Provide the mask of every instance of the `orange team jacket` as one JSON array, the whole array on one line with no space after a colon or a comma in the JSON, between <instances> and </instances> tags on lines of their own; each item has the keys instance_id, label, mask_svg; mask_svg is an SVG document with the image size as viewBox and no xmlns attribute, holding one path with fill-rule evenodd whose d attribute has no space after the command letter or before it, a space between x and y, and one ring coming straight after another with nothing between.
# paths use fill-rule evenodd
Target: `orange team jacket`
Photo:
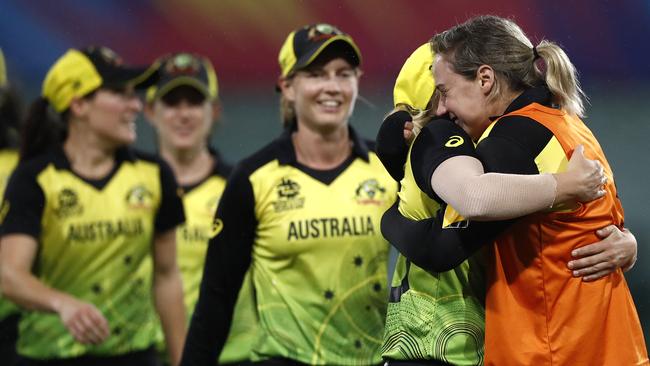
<instances>
[{"instance_id":1,"label":"orange team jacket","mask_svg":"<svg viewBox=\"0 0 650 366\"><path fill-rule=\"evenodd\" d=\"M574 148L581 144L585 146L585 156L602 162L608 178L605 197L579 206L576 210L534 214L519 220L492 245L491 249L486 302L486 342L485 365L503 366L516 365L554 366L603 365L650 365L639 319L623 274L620 269L606 277L593 282L584 282L579 278L574 278L567 266L573 249L599 241L595 231L613 223L619 227L623 225L623 211L616 192L612 171L598 142L581 120L559 110L533 103L500 117L495 123L509 123L508 119L500 120L507 116L527 117L545 126L554 136L534 160L541 173L553 173L564 170ZM490 133L490 127L483 137Z\"/></svg>"}]
</instances>

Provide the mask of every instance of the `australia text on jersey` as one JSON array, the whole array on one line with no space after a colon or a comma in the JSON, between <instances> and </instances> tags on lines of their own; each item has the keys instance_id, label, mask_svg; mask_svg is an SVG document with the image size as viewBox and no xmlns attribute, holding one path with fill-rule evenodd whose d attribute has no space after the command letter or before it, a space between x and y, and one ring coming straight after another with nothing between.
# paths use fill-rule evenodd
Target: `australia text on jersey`
<instances>
[{"instance_id":1,"label":"australia text on jersey","mask_svg":"<svg viewBox=\"0 0 650 366\"><path fill-rule=\"evenodd\" d=\"M366 236L375 235L376 232L372 220L371 216L346 216L344 217L332 217L316 218L292 221L290 222L287 237L287 241L296 240L302 240L312 238L343 237L348 236Z\"/></svg>"}]
</instances>

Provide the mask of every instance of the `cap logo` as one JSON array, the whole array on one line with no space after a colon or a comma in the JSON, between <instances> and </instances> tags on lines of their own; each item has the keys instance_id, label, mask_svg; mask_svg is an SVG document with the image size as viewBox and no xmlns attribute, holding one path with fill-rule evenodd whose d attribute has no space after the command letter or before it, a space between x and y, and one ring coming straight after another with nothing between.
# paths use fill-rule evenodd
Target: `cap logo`
<instances>
[{"instance_id":1,"label":"cap logo","mask_svg":"<svg viewBox=\"0 0 650 366\"><path fill-rule=\"evenodd\" d=\"M308 33L308 39L313 42L317 42L331 38L337 35L339 35L343 33L335 27L331 25L327 24L318 24L312 27L311 27Z\"/></svg>"},{"instance_id":2,"label":"cap logo","mask_svg":"<svg viewBox=\"0 0 650 366\"><path fill-rule=\"evenodd\" d=\"M165 68L166 73L172 76L185 75L192 75L198 73L200 68L199 61L194 57L188 54L180 54L167 61Z\"/></svg>"},{"instance_id":3,"label":"cap logo","mask_svg":"<svg viewBox=\"0 0 650 366\"><path fill-rule=\"evenodd\" d=\"M110 49L106 47L101 47L97 48L98 54L106 63L115 66L119 66L123 64L123 60L116 53Z\"/></svg>"}]
</instances>

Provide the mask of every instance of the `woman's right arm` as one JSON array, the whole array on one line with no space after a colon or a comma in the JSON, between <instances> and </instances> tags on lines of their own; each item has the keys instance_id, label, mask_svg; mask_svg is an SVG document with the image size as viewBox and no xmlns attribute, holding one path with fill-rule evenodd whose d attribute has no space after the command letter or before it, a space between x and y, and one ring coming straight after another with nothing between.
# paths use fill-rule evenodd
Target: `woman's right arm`
<instances>
[{"instance_id":1,"label":"woman's right arm","mask_svg":"<svg viewBox=\"0 0 650 366\"><path fill-rule=\"evenodd\" d=\"M18 305L29 310L57 313L68 330L78 342L86 344L98 344L105 340L110 334L108 323L102 314L94 305L79 300L70 295L47 286L32 274L31 270L38 247L36 240L31 236L23 234L10 234L2 237L0 261L2 288L4 296Z\"/></svg>"},{"instance_id":2,"label":"woman's right arm","mask_svg":"<svg viewBox=\"0 0 650 366\"><path fill-rule=\"evenodd\" d=\"M575 204L575 202L586 202L602 197L605 193L603 186L606 180L602 166L597 160L589 160L584 157L582 145L572 155L566 172L553 174L513 174L485 173L482 164L478 159L466 156L457 156L446 160L437 167L431 177L431 187L442 199L453 207L463 216L468 219L487 221L515 218L550 208L556 204Z\"/></svg>"},{"instance_id":3,"label":"woman's right arm","mask_svg":"<svg viewBox=\"0 0 650 366\"><path fill-rule=\"evenodd\" d=\"M407 131L412 130L412 118L408 112L400 110L392 113L385 118L381 125L376 138L376 152L378 157L393 179L398 182L404 177L404 165L406 161L410 142L409 137L412 138L412 133L407 136Z\"/></svg>"},{"instance_id":4,"label":"woman's right arm","mask_svg":"<svg viewBox=\"0 0 650 366\"><path fill-rule=\"evenodd\" d=\"M19 165L12 176L6 189L2 212L4 217L1 223L3 235L0 241L0 277L3 293L8 299L29 310L57 313L66 327L79 343L99 344L109 336L109 328L107 321L94 305L81 301L65 293L49 287L32 274L31 270L38 251L38 243L35 238L40 236L42 214L45 201L43 193L29 169Z\"/></svg>"},{"instance_id":5,"label":"woman's right arm","mask_svg":"<svg viewBox=\"0 0 650 366\"><path fill-rule=\"evenodd\" d=\"M464 131L453 122L445 119L437 119L427 124L414 142L411 151L411 165L416 183L420 189L434 199L438 198L451 206L466 219L485 221L512 219L550 208L556 203L585 202L604 196L603 185L606 179L602 167L598 161L586 159L582 153L582 147L578 148L569 161L567 172L556 174L539 174L537 167L529 163L530 156L526 151L518 152L519 156L503 156L499 159L510 161L526 161L525 169L515 169L492 173L485 173L483 165L474 151L473 144Z\"/></svg>"},{"instance_id":6,"label":"woman's right arm","mask_svg":"<svg viewBox=\"0 0 650 366\"><path fill-rule=\"evenodd\" d=\"M245 275L251 263L251 256L257 224L254 208L255 203L252 187L246 173L240 166L232 172L220 201L213 224L212 235L207 252L199 298L193 314L181 361L182 366L214 364L224 345L227 338L237 297Z\"/></svg>"},{"instance_id":7,"label":"woman's right arm","mask_svg":"<svg viewBox=\"0 0 650 366\"><path fill-rule=\"evenodd\" d=\"M383 214L381 222L381 231L383 236L405 257L419 267L431 272L445 272L458 266L484 245L492 241L512 224L515 220L486 222L472 221L466 221L460 224L446 227L443 225L446 207L441 208L434 217L422 220L412 220L399 213L399 199Z\"/></svg>"}]
</instances>

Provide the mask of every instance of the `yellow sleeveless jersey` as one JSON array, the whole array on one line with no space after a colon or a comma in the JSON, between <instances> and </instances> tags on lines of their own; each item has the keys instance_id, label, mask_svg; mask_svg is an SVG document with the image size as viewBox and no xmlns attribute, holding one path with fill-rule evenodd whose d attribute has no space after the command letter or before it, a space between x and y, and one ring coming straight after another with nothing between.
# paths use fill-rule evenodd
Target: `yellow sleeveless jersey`
<instances>
[{"instance_id":1,"label":"yellow sleeveless jersey","mask_svg":"<svg viewBox=\"0 0 650 366\"><path fill-rule=\"evenodd\" d=\"M212 224L221 195L225 187L227 178L232 168L221 160L216 151L212 151L217 163L208 177L197 184L180 187L183 191L183 205L186 217L186 222L177 228L176 235L178 266L183 280L184 301L188 323L191 319L198 297L208 243L211 235ZM252 338L255 334L256 324L255 310L252 306L252 288L250 284L250 277L247 275L239 295L229 337L219 363L232 363L248 360L250 355ZM158 351L163 358L167 359L167 352L162 330L159 326L157 346ZM146 265L146 271L150 271L150 260Z\"/></svg>"},{"instance_id":2,"label":"yellow sleeveless jersey","mask_svg":"<svg viewBox=\"0 0 650 366\"><path fill-rule=\"evenodd\" d=\"M105 179L94 181L81 178L70 169L70 164L62 150L55 151L20 164L7 187L4 205L8 208L3 223L4 234L21 233L35 237L39 246L39 253L34 262L33 273L46 285L94 304L109 321L111 336L100 345L84 345L76 342L56 314L33 311L23 313L19 325L18 354L35 359L59 359L84 355L105 356L118 355L148 348L154 343L156 321L151 292L151 272L144 273L137 270L151 254L154 233L172 229L184 219L177 187L170 169L162 161L125 149L117 151L115 169Z\"/></svg>"}]
</instances>

